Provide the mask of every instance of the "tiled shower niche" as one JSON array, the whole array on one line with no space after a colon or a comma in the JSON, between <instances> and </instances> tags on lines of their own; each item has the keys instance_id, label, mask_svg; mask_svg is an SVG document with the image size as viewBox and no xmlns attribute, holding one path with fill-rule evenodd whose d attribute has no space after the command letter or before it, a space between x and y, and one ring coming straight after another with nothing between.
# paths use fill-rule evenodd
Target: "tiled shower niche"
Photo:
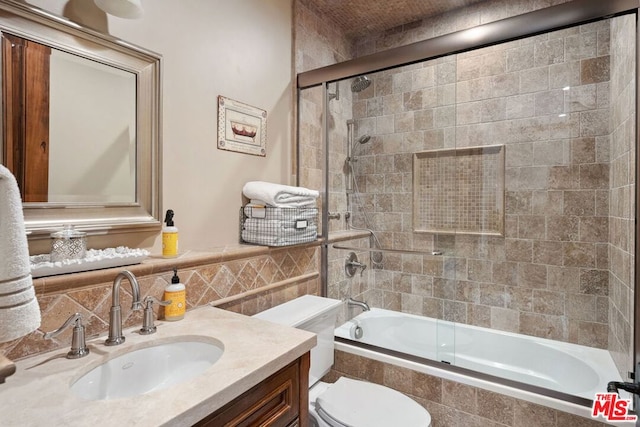
<instances>
[{"instance_id":1,"label":"tiled shower niche","mask_svg":"<svg viewBox=\"0 0 640 427\"><path fill-rule=\"evenodd\" d=\"M415 232L503 235L504 231L504 145L455 149L433 150L413 154L414 184L413 193L414 211L413 215Z\"/></svg>"}]
</instances>

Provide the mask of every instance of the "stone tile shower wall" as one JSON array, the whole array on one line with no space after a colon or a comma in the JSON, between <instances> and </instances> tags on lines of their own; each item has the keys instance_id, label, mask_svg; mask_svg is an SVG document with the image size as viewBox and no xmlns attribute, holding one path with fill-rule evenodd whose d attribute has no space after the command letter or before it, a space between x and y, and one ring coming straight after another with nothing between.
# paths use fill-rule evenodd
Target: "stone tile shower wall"
<instances>
[{"instance_id":1,"label":"stone tile shower wall","mask_svg":"<svg viewBox=\"0 0 640 427\"><path fill-rule=\"evenodd\" d=\"M567 173L580 180L580 163L609 165L611 188L595 189L594 212L597 199L598 213L589 226L588 216L575 215L568 223L567 234L593 233L597 235L610 234L603 242L582 242L595 247L596 268L567 267L542 263L541 248L547 259L554 259L554 249L565 245L564 240L546 240L548 231L561 239L562 224L544 222L544 239L536 241L535 236L541 234L540 213L548 208L559 218L564 210L564 194L571 189L535 190L521 201L511 196L510 203L524 203L523 210L532 214L513 214L509 223L512 234L508 250L519 249L536 254L533 262L507 261L505 242L497 237L473 240L463 235L456 239L441 235L434 239L420 234L409 235L397 232L385 236L385 244L428 250L433 247L462 249L458 257L385 256L385 262L390 271L375 271L379 288L372 294L376 300L391 307L405 306L416 312L441 313L455 313L458 318L465 314L470 323L495 326L502 329L520 328L520 312L534 334L542 334L547 324L546 320L551 320L551 337L559 332L570 341L589 342L592 336L601 347L607 343L624 378L631 364L629 339L632 335L633 272L633 232L621 228L633 217L635 182L625 181L634 177L634 141L626 141L627 149L615 141L625 141L621 134L631 138L634 132L625 133L635 112L633 100L623 96L633 93L634 77L627 74L635 67L621 66L634 58L623 55L636 36L627 34L629 28L615 30L615 24L611 33L611 58L609 95L612 120L609 134L570 139L568 151L575 155L570 165L555 165L555 174ZM299 71L310 70L310 66L300 67L302 57L306 66L312 63L307 58L321 58L324 66L347 59L348 55L333 53L336 46L343 47L347 43L353 43L352 57L358 57L521 14L568 1L491 0L357 39L337 41L329 36L331 24L316 13L308 0L296 0L296 8L315 17L303 22L305 34L312 37L296 38L296 61ZM440 108L437 115L418 118L425 123L436 120L440 123L453 123L456 118L450 106L456 97L456 62L449 57L430 62L435 68L436 90L405 99L408 104L429 103ZM411 204L411 193L405 190L402 172L392 176L386 173L387 181L381 185L373 176L370 183L403 190L392 193L377 193L375 197L368 197L366 208L388 213L387 219L396 225L403 221L403 215L392 211L394 204ZM345 279L342 266L346 251L339 251L330 259L334 260L331 276L337 280L333 287L341 295L347 294L366 298L374 281L368 268L363 278ZM376 143L376 138L366 146L370 154L387 154L386 167L378 157L378 170L408 167L410 157L393 151L412 140L408 133L406 138L388 137L384 146ZM607 55L607 31L596 31L595 38L590 34L581 42L578 37L571 38L566 46L570 54L595 47L596 55L584 65L596 72ZM530 110L545 108L542 95L536 95L532 86L531 91L520 98L514 97L505 108L513 115L527 115L526 104ZM452 125L424 131L424 136L453 146ZM556 305L543 305L558 293L554 288L531 287L531 283L542 286L543 277L551 283L565 283L564 289L570 289ZM386 108L381 100L359 98L354 107L354 114L363 117L368 108ZM523 150L522 158L553 158L554 145L549 141L546 151L540 144L535 152ZM607 82L595 83L596 110L606 110ZM467 113L488 117L502 112L502 104L493 108L489 99L480 110L471 108ZM447 288L444 283L456 274L451 271L467 275L470 283L457 289ZM594 103L593 86L570 94L572 101ZM550 67L560 74L581 78L582 62L579 69L552 63ZM536 60L535 45L520 50L520 58L512 56L510 62ZM530 121L531 125L518 127L515 131L524 135L536 132L536 121ZM360 158L359 167L376 170L375 159ZM597 124L598 112L585 113L584 125ZM574 257L579 257L579 248L586 248L566 240L567 247L574 247ZM578 189L568 195L569 202L586 193ZM316 110L321 124L321 97L317 97ZM560 304L570 316L543 313L560 312ZM475 123L477 132L493 126ZM488 256L506 261L495 263L486 261ZM396 96L395 102L405 104L404 92L402 98ZM390 76L375 84L390 84ZM513 292L505 295L501 291L505 285ZM609 222L611 231L603 231L604 222ZM385 124L387 129L396 127L396 121ZM594 79L600 73L584 71ZM563 150L567 150L567 138L562 138ZM341 195L339 189L334 188L332 197ZM548 103L550 109L559 105L557 101ZM572 121L574 129L579 129L581 123ZM536 172L532 169L519 178L526 181L526 174ZM555 123L550 123L550 131L558 127ZM512 101L529 99L528 104ZM309 174L301 168L301 178ZM527 70L534 77L536 68ZM468 91L487 88L471 88L467 84ZM468 303L479 299L483 304ZM398 127L407 123L399 119ZM539 265L545 266L546 277ZM603 329L608 331L608 337L603 336ZM587 177L585 165L582 176ZM299 23L295 31L302 31ZM484 282L495 279L498 283ZM537 61L543 60L539 53Z\"/></svg>"},{"instance_id":2,"label":"stone tile shower wall","mask_svg":"<svg viewBox=\"0 0 640 427\"><path fill-rule=\"evenodd\" d=\"M297 73L348 60L352 57L352 45L330 22L319 17L312 1L301 0L294 3L296 68ZM298 169L300 185L319 190L324 188L325 151L322 143L323 105L323 87L319 86L301 91L298 108L299 132L298 144L299 148ZM344 161L346 154L347 131L346 122L352 118L351 106L352 96L347 82L329 84L329 92L339 96L329 102L328 126L330 130L329 153L330 162L329 197L329 212L344 212L346 208ZM343 218L339 221L331 219L330 230L341 230L345 228ZM336 87L339 83L339 88L336 93Z\"/></svg>"},{"instance_id":3,"label":"stone tile shower wall","mask_svg":"<svg viewBox=\"0 0 640 427\"><path fill-rule=\"evenodd\" d=\"M355 97L354 110L359 132L374 135L372 147L362 154L357 164L358 183L385 248L444 251L444 256L386 254L384 269L374 271L374 286L362 296L374 305L454 321L603 348L607 348L609 331L609 261L610 61L609 52L610 30L608 21L594 23L374 74L371 87ZM412 226L412 155L423 150L460 148L505 144L505 236L415 233Z\"/></svg>"},{"instance_id":4,"label":"stone tile shower wall","mask_svg":"<svg viewBox=\"0 0 640 427\"><path fill-rule=\"evenodd\" d=\"M611 28L611 121L610 180L610 225L609 229L610 251L609 286L609 348L620 371L625 373L633 363L633 345L631 340L634 335L634 265L635 241L634 236L635 184L635 133L636 104L635 97L635 76L636 62L634 49L629 49L629 40L636 38L636 25L632 16L623 16L613 20Z\"/></svg>"}]
</instances>

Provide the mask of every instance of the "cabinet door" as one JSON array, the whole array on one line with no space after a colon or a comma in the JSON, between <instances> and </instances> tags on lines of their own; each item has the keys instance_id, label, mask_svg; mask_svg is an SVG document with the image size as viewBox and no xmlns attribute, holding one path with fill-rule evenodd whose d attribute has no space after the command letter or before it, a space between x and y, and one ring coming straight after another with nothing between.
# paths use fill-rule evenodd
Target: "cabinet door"
<instances>
[{"instance_id":1,"label":"cabinet door","mask_svg":"<svg viewBox=\"0 0 640 427\"><path fill-rule=\"evenodd\" d=\"M308 366L305 362L309 355L305 355L302 362L298 360L265 380L195 425L199 427L251 427L255 426L268 427L285 427L296 425L300 414L301 398L307 394L301 392L301 386L307 387L307 381L305 381L304 365ZM306 409L306 399L304 403Z\"/></svg>"}]
</instances>

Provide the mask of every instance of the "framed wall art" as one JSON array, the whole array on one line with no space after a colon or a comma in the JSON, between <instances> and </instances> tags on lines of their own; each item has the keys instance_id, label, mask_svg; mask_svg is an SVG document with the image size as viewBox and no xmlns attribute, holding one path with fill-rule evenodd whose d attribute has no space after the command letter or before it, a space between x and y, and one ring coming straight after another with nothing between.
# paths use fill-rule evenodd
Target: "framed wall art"
<instances>
[{"instance_id":1,"label":"framed wall art","mask_svg":"<svg viewBox=\"0 0 640 427\"><path fill-rule=\"evenodd\" d=\"M222 96L218 96L218 141L217 145L219 149L266 157L266 111Z\"/></svg>"}]
</instances>

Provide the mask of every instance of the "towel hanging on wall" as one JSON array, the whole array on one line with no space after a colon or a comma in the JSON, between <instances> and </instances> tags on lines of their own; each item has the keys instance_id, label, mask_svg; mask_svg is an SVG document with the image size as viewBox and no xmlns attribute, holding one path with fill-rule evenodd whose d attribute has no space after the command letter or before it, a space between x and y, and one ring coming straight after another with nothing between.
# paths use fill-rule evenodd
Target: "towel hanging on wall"
<instances>
[{"instance_id":1,"label":"towel hanging on wall","mask_svg":"<svg viewBox=\"0 0 640 427\"><path fill-rule=\"evenodd\" d=\"M22 202L16 180L12 173L4 166L0 164L0 261L0 326L0 342L6 342L19 338L32 332L40 326L41 316L32 281L30 270L29 254L22 208Z\"/></svg>"}]
</instances>

